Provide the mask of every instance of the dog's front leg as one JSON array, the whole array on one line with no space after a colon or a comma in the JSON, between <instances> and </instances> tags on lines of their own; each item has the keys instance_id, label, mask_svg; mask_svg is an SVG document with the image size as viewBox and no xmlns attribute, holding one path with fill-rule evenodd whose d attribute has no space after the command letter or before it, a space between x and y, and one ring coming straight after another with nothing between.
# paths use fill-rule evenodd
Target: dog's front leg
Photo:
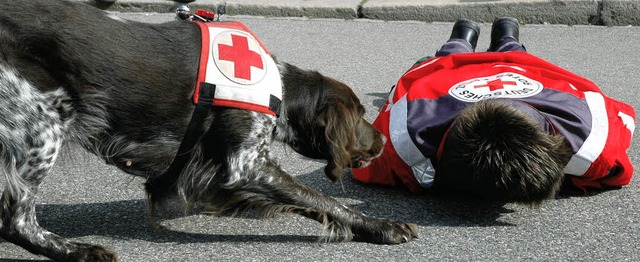
<instances>
[{"instance_id":1,"label":"dog's front leg","mask_svg":"<svg viewBox=\"0 0 640 262\"><path fill-rule=\"evenodd\" d=\"M279 211L297 213L316 220L324 224L327 232L323 240L330 241L344 241L353 240L384 244L395 244L407 242L417 237L417 229L416 225L399 221L371 217L340 204L337 200L303 184L299 181L286 173L275 163L268 161L263 167L252 169L253 180L234 190L234 198L246 201L249 206L257 205L266 207L266 212Z\"/></svg>"},{"instance_id":2,"label":"dog's front leg","mask_svg":"<svg viewBox=\"0 0 640 262\"><path fill-rule=\"evenodd\" d=\"M370 217L344 206L336 200L318 191L303 184L282 170L270 154L271 137L274 119L257 113L249 113L239 110L231 111L227 110L215 116L215 120L208 132L201 140L199 147L194 150L195 160L191 161L180 176L177 185L178 192L189 203L207 205L219 212L231 209L237 211L248 208L264 208L265 214L271 214L277 212L288 212L300 214L325 224L326 233L324 241L339 241L356 240L376 243L393 244L405 242L416 238L416 226L403 222Z\"/></svg>"}]
</instances>

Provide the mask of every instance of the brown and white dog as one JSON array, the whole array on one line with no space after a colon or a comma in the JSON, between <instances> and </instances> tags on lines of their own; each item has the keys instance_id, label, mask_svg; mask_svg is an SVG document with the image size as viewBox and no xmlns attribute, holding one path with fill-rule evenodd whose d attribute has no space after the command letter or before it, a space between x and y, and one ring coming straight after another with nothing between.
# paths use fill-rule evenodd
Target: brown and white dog
<instances>
[{"instance_id":1,"label":"brown and white dog","mask_svg":"<svg viewBox=\"0 0 640 262\"><path fill-rule=\"evenodd\" d=\"M40 227L36 219L35 195L42 180L51 170L62 146L68 142L76 143L127 173L152 180L161 178L172 162L183 138L194 109L192 99L200 52L200 37L197 25L184 21L150 24L115 19L105 12L81 3L52 0L22 0L0 2L0 170L6 178L0 209L0 236L32 252L57 260L85 260L114 261L117 255L103 247L69 241ZM190 204L203 204L223 210L249 208L261 208L268 212L292 212L317 220L329 228L324 239L331 241L355 240L389 244L406 242L417 237L415 224L370 217L344 206L332 198L304 185L283 171L270 155L270 144L275 140L284 142L304 156L328 161L325 171L330 180L339 179L344 168L362 166L381 153L384 137L363 119L364 109L351 89L342 83L312 71L306 71L285 63L277 62L283 86L280 117L251 111L222 107L214 107L206 118L203 133L193 149L185 167L168 190L152 197L151 207L167 195L176 194Z\"/></svg>"}]
</instances>

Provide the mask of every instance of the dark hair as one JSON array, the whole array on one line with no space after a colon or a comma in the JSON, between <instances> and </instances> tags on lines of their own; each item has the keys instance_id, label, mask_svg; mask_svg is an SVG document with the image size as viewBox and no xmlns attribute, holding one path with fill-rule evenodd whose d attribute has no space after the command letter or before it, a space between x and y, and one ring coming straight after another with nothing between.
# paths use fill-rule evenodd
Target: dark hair
<instances>
[{"instance_id":1,"label":"dark hair","mask_svg":"<svg viewBox=\"0 0 640 262\"><path fill-rule=\"evenodd\" d=\"M536 205L547 199L554 197L558 190L564 177L563 169L572 154L562 136L547 133L534 118L503 100L485 100L463 109L450 128L438 162L433 187L436 192L447 191L473 195L508 202L516 202Z\"/></svg>"}]
</instances>

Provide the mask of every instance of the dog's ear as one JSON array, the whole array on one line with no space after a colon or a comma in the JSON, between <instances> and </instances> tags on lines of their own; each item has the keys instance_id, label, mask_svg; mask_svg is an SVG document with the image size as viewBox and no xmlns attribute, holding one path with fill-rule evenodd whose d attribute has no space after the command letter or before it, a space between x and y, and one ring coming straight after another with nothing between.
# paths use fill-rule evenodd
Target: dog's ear
<instances>
[{"instance_id":1,"label":"dog's ear","mask_svg":"<svg viewBox=\"0 0 640 262\"><path fill-rule=\"evenodd\" d=\"M365 121L363 117L365 110L355 93L345 84L336 80L329 78L325 78L322 82L323 88L323 93L318 113L317 121L321 122L322 137L324 138L324 143L319 143L322 145L321 152L324 152L327 165L324 170L328 178L334 182L342 177L343 170L347 167L357 168L367 165L371 160L380 154L384 146L383 136L370 124Z\"/></svg>"},{"instance_id":2,"label":"dog's ear","mask_svg":"<svg viewBox=\"0 0 640 262\"><path fill-rule=\"evenodd\" d=\"M353 115L352 109L350 111L342 101L333 99L328 99L324 108L319 115L318 120L324 127L324 137L326 141L326 147L323 151L328 152L327 165L324 170L328 178L334 182L341 178L344 168L348 166L351 160L351 156L349 150L353 148L356 138L355 130L356 130L357 119Z\"/></svg>"},{"instance_id":3,"label":"dog's ear","mask_svg":"<svg viewBox=\"0 0 640 262\"><path fill-rule=\"evenodd\" d=\"M345 167L360 167L369 163L371 159L379 155L384 145L382 135L370 124L366 123L363 117L365 110L355 93L346 84L331 78L324 76L316 71L306 71L286 63L279 63L283 82L285 102L283 112L274 131L277 139L286 143L299 154L314 159L322 159L327 161L327 165L324 170L328 178L333 181L339 180Z\"/></svg>"}]
</instances>

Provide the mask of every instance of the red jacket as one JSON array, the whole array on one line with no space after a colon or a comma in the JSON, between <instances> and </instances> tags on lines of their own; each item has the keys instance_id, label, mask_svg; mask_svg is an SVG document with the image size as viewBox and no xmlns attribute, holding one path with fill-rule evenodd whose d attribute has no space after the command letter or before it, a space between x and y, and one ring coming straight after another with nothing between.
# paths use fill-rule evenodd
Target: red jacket
<instances>
[{"instance_id":1,"label":"red jacket","mask_svg":"<svg viewBox=\"0 0 640 262\"><path fill-rule=\"evenodd\" d=\"M432 58L414 66L403 75L393 89L373 125L388 137L383 154L367 167L353 170L354 177L361 182L391 185L403 184L415 193L430 187L436 174L433 164L439 144L447 128L461 110L471 103L490 98L510 98L529 104L536 109L548 120L554 131L563 135L575 154L566 166L565 171L573 185L580 189L613 187L627 185L632 177L633 167L626 153L635 127L635 113L633 107L605 96L595 84L586 79L525 52L509 52L503 53L487 52L452 55Z\"/></svg>"}]
</instances>

